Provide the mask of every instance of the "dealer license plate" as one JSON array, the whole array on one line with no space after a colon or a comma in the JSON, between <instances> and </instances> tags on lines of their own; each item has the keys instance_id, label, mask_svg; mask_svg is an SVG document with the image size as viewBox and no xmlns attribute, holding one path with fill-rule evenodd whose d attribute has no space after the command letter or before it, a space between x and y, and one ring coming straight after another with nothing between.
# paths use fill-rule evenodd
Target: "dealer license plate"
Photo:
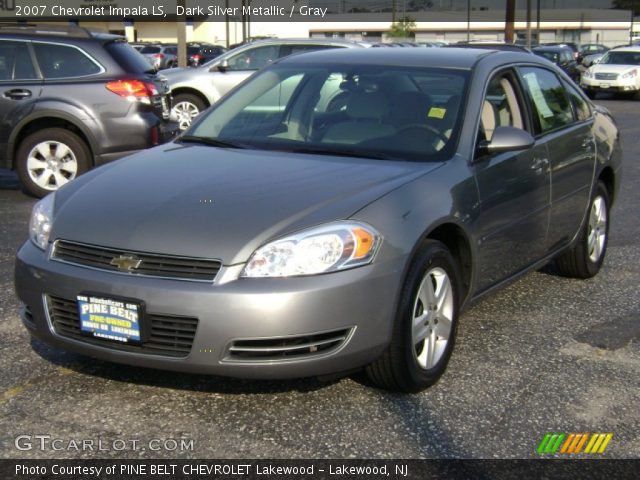
<instances>
[{"instance_id":1,"label":"dealer license plate","mask_svg":"<svg viewBox=\"0 0 640 480\"><path fill-rule=\"evenodd\" d=\"M606 83L600 83L600 88L606 89L610 87L610 84Z\"/></svg>"},{"instance_id":2,"label":"dealer license plate","mask_svg":"<svg viewBox=\"0 0 640 480\"><path fill-rule=\"evenodd\" d=\"M138 303L106 297L87 295L77 295L77 301L81 330L97 337L120 342L139 342L141 338L141 326L142 306Z\"/></svg>"}]
</instances>

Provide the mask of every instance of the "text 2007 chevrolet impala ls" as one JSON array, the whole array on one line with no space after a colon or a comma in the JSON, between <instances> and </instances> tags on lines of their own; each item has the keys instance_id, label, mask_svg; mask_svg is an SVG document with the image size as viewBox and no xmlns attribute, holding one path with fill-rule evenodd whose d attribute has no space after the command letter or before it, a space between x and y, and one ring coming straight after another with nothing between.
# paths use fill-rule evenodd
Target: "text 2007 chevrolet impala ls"
<instances>
[{"instance_id":1,"label":"text 2007 chevrolet impala ls","mask_svg":"<svg viewBox=\"0 0 640 480\"><path fill-rule=\"evenodd\" d=\"M18 252L15 281L24 325L35 336L56 347L127 364L183 371L256 378L286 378L339 373L364 368L373 382L384 388L412 392L433 384L443 372L452 352L459 314L470 302L521 274L554 259L561 274L585 279L598 273L606 253L610 207L617 194L622 166L618 129L607 111L591 103L568 77L547 62L527 53L465 49L342 49L291 56L254 75L199 118L178 140L108 165L80 177L34 206L29 239Z\"/></svg>"}]
</instances>

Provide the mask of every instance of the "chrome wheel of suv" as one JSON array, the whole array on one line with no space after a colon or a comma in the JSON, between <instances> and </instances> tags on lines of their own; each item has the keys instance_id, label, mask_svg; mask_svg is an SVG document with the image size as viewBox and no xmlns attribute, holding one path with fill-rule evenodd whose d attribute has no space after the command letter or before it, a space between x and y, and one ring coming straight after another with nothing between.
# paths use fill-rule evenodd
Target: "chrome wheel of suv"
<instances>
[{"instance_id":1,"label":"chrome wheel of suv","mask_svg":"<svg viewBox=\"0 0 640 480\"><path fill-rule=\"evenodd\" d=\"M91 154L85 141L72 131L61 128L50 128L35 132L27 136L21 143L16 153L15 161L19 176L25 191L34 196L41 197L60 188L89 169L91 165Z\"/></svg>"},{"instance_id":2,"label":"chrome wheel of suv","mask_svg":"<svg viewBox=\"0 0 640 480\"><path fill-rule=\"evenodd\" d=\"M78 162L76 156L69 146L63 143L54 141L42 142L31 149L28 155L27 162L27 171L32 181L45 190L54 191L76 177L78 169Z\"/></svg>"}]
</instances>

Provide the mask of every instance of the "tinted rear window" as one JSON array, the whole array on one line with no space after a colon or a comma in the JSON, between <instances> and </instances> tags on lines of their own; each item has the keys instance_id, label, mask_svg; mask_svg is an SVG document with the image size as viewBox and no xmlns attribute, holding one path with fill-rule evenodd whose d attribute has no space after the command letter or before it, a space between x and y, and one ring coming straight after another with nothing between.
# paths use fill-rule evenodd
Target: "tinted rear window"
<instances>
[{"instance_id":1,"label":"tinted rear window","mask_svg":"<svg viewBox=\"0 0 640 480\"><path fill-rule=\"evenodd\" d=\"M120 41L105 44L106 49L120 66L124 70L128 73L133 73L137 74L151 71L152 69L144 57L128 43Z\"/></svg>"},{"instance_id":2,"label":"tinted rear window","mask_svg":"<svg viewBox=\"0 0 640 480\"><path fill-rule=\"evenodd\" d=\"M162 50L161 49L160 47L150 46L145 46L140 52L144 54L149 54L158 53Z\"/></svg>"}]
</instances>

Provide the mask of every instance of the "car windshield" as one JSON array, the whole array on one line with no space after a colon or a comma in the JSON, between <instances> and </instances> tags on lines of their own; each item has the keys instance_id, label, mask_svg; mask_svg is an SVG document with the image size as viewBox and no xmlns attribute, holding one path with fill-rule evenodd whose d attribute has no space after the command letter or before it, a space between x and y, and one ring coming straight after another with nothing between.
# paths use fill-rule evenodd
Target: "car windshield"
<instances>
[{"instance_id":1,"label":"car windshield","mask_svg":"<svg viewBox=\"0 0 640 480\"><path fill-rule=\"evenodd\" d=\"M534 51L535 55L541 56L553 62L554 63L558 63L558 54L554 52L546 51Z\"/></svg>"},{"instance_id":2,"label":"car windshield","mask_svg":"<svg viewBox=\"0 0 640 480\"><path fill-rule=\"evenodd\" d=\"M142 48L141 53L145 54L149 54L158 53L161 51L161 48L157 46L144 46L146 47Z\"/></svg>"},{"instance_id":3,"label":"car windshield","mask_svg":"<svg viewBox=\"0 0 640 480\"><path fill-rule=\"evenodd\" d=\"M624 51L609 51L602 59L599 64L608 64L631 65L640 65L640 51L636 52Z\"/></svg>"},{"instance_id":4,"label":"car windshield","mask_svg":"<svg viewBox=\"0 0 640 480\"><path fill-rule=\"evenodd\" d=\"M468 76L468 71L442 69L395 67L376 65L283 65L274 66L257 74L201 117L185 135L191 142L200 138L204 144L226 143L238 147L309 153L415 161L441 160L452 153L456 143Z\"/></svg>"}]
</instances>

